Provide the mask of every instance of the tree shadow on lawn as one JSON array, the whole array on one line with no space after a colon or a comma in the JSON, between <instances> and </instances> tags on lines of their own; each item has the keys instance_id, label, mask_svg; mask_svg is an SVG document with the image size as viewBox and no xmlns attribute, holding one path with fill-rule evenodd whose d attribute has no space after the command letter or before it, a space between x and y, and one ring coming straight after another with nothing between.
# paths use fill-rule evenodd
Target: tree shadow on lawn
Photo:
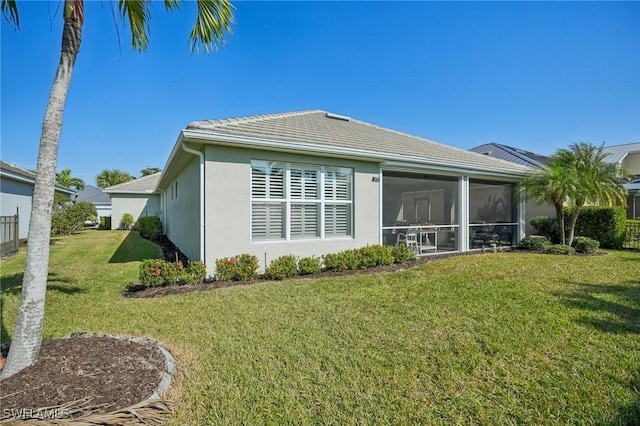
<instances>
[{"instance_id":1,"label":"tree shadow on lawn","mask_svg":"<svg viewBox=\"0 0 640 426\"><path fill-rule=\"evenodd\" d=\"M583 324L589 325L607 333L627 333L640 334L640 280L631 280L623 284L615 285L605 285L585 283L577 283L567 280L566 283L578 286L578 290L572 293L557 293L556 296L560 297L567 306L584 312L577 321ZM612 315L617 318L603 319L601 313Z\"/></svg>"},{"instance_id":2,"label":"tree shadow on lawn","mask_svg":"<svg viewBox=\"0 0 640 426\"><path fill-rule=\"evenodd\" d=\"M157 250L151 241L142 239L137 232L129 231L128 234L113 254L108 263L126 263L136 261L140 261L151 258L156 258L159 256L152 251Z\"/></svg>"}]
</instances>

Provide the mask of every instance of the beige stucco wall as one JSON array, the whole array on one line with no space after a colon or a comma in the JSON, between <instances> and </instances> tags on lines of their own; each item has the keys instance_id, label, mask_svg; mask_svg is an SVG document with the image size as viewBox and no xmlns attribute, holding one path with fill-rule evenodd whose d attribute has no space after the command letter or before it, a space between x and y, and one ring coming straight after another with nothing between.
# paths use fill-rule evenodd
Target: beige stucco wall
<instances>
[{"instance_id":1,"label":"beige stucco wall","mask_svg":"<svg viewBox=\"0 0 640 426\"><path fill-rule=\"evenodd\" d=\"M547 216L552 218L552 219L556 217L555 209L552 205L546 204L536 204L532 201L528 201L525 206L525 221L526 223L525 232L527 236L534 234L534 230L530 223L531 219L537 216Z\"/></svg>"},{"instance_id":2,"label":"beige stucco wall","mask_svg":"<svg viewBox=\"0 0 640 426\"><path fill-rule=\"evenodd\" d=\"M625 158L622 163L625 168L630 174L635 175L640 175L640 152L634 152L628 154Z\"/></svg>"},{"instance_id":3,"label":"beige stucco wall","mask_svg":"<svg viewBox=\"0 0 640 426\"><path fill-rule=\"evenodd\" d=\"M128 213L132 215L135 222L139 217L148 216L161 216L160 197L158 194L110 194L112 202L112 219L111 223L112 229L118 229L122 218L123 214Z\"/></svg>"},{"instance_id":4,"label":"beige stucco wall","mask_svg":"<svg viewBox=\"0 0 640 426\"><path fill-rule=\"evenodd\" d=\"M180 171L176 177L164 191L165 225L164 231L168 238L188 257L192 260L200 260L200 198L199 158L193 154L191 161Z\"/></svg>"},{"instance_id":5,"label":"beige stucco wall","mask_svg":"<svg viewBox=\"0 0 640 426\"><path fill-rule=\"evenodd\" d=\"M206 146L206 261L209 274L215 274L215 260L244 253L249 253L258 257L262 272L268 262L282 255L293 254L300 257L324 254L379 243L380 223L379 215L380 191L379 183L371 180L380 173L378 164L331 158L324 158L286 153L250 150L228 147ZM250 199L251 183L250 185L251 171L250 163L252 159L354 168L353 205L353 238L303 240L268 242L251 242Z\"/></svg>"}]
</instances>

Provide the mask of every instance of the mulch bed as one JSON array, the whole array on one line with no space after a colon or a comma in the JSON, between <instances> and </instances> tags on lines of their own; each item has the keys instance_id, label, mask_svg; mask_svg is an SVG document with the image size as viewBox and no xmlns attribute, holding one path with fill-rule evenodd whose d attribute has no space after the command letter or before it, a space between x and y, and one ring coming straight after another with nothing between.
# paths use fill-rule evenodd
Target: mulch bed
<instances>
[{"instance_id":1,"label":"mulch bed","mask_svg":"<svg viewBox=\"0 0 640 426\"><path fill-rule=\"evenodd\" d=\"M28 418L59 420L113 412L139 403L148 398L155 392L164 372L164 359L156 344L149 342L134 342L130 340L98 335L73 335L69 338L44 340L38 358L35 364L0 382L0 401L3 409L1 414L0 423L24 421Z\"/></svg>"}]
</instances>

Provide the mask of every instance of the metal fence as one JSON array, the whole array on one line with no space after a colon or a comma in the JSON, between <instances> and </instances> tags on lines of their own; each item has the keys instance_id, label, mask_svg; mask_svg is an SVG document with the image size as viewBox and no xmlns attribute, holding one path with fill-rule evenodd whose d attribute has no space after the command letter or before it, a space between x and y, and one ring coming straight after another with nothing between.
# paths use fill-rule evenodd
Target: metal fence
<instances>
[{"instance_id":1,"label":"metal fence","mask_svg":"<svg viewBox=\"0 0 640 426\"><path fill-rule=\"evenodd\" d=\"M626 226L625 241L623 246L624 248L640 250L640 221L636 221L632 222L627 222Z\"/></svg>"},{"instance_id":2,"label":"metal fence","mask_svg":"<svg viewBox=\"0 0 640 426\"><path fill-rule=\"evenodd\" d=\"M4 257L12 254L18 251L19 245L19 218L18 214L13 216L0 216L0 257Z\"/></svg>"}]
</instances>

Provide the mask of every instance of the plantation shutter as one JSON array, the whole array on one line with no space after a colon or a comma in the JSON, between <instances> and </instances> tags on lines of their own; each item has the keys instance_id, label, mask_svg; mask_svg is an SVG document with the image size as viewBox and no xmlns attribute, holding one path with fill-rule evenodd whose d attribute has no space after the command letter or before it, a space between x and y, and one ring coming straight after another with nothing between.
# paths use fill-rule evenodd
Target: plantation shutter
<instances>
[{"instance_id":1,"label":"plantation shutter","mask_svg":"<svg viewBox=\"0 0 640 426\"><path fill-rule=\"evenodd\" d=\"M285 238L285 224L284 226L285 212L284 203L254 203L252 205L252 238L255 240L276 240Z\"/></svg>"},{"instance_id":2,"label":"plantation shutter","mask_svg":"<svg viewBox=\"0 0 640 426\"><path fill-rule=\"evenodd\" d=\"M327 204L325 207L325 237L344 237L352 235L351 216L351 204Z\"/></svg>"},{"instance_id":3,"label":"plantation shutter","mask_svg":"<svg viewBox=\"0 0 640 426\"><path fill-rule=\"evenodd\" d=\"M325 185L324 189L325 205L325 219L324 224L326 237L344 237L352 235L352 170L343 168L329 168L327 167L325 171Z\"/></svg>"},{"instance_id":4,"label":"plantation shutter","mask_svg":"<svg viewBox=\"0 0 640 426\"><path fill-rule=\"evenodd\" d=\"M316 238L320 236L320 224L319 203L311 203L307 204L291 204L290 234L291 238Z\"/></svg>"}]
</instances>

